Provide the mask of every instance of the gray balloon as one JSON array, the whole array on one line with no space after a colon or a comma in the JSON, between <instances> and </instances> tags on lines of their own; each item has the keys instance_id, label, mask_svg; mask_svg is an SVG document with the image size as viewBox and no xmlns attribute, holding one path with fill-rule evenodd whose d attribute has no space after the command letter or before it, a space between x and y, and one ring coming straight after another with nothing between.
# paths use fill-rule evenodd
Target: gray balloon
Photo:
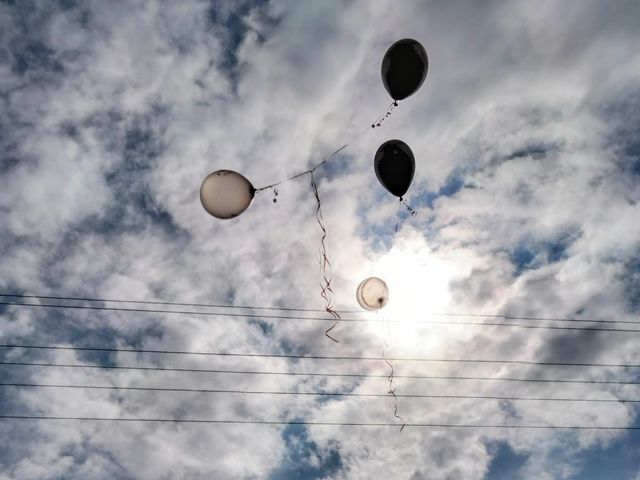
<instances>
[{"instance_id":1,"label":"gray balloon","mask_svg":"<svg viewBox=\"0 0 640 480\"><path fill-rule=\"evenodd\" d=\"M361 282L356 293L356 298L360 306L364 309L370 311L374 311L380 309L386 305L389 295L388 287L384 281L376 277L369 277Z\"/></svg>"},{"instance_id":2,"label":"gray balloon","mask_svg":"<svg viewBox=\"0 0 640 480\"><path fill-rule=\"evenodd\" d=\"M220 219L228 219L236 217L246 210L251 203L255 194L255 188L245 177L238 173L230 170L218 170L208 175L203 182L200 191L200 199L203 206L206 211L213 216Z\"/></svg>"}]
</instances>

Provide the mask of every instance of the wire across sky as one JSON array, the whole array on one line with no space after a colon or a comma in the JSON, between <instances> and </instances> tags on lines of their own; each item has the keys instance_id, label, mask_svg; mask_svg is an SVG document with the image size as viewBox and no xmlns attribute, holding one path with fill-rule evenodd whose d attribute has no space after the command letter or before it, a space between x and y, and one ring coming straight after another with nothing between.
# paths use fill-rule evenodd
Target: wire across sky
<instances>
[{"instance_id":1,"label":"wire across sky","mask_svg":"<svg viewBox=\"0 0 640 480\"><path fill-rule=\"evenodd\" d=\"M326 377L339 378L381 378L388 379L388 374L354 373L326 372L273 371L195 368L147 366L101 364L77 364L38 362L0 361L1 366L64 368L120 370L166 372L198 373L243 375L288 376ZM394 379L444 380L449 381L481 381L504 382L553 383L582 384L621 385L640 385L640 380L616 381L609 380L526 378L479 376L449 376L427 375L403 375L394 373Z\"/></svg>"},{"instance_id":2,"label":"wire across sky","mask_svg":"<svg viewBox=\"0 0 640 480\"><path fill-rule=\"evenodd\" d=\"M204 316L223 319L228 318L239 318L263 320L322 321L322 322L335 321L327 317L307 317L280 315L237 313L182 311L152 309L75 305L41 304L13 302L0 302L0 305L25 307L90 310L144 313L153 313ZM606 332L629 333L640 333L640 329L623 329L608 327L576 327L541 325L534 325L515 323L491 322L472 322L432 320L416 321L410 320L406 321L390 319L388 320L360 318L340 318L339 323L384 323L419 324L431 326L454 325L493 327L507 327L527 329ZM620 323L637 323L639 322L617 321L585 320L589 322ZM572 319L553 321L581 321Z\"/></svg>"},{"instance_id":3,"label":"wire across sky","mask_svg":"<svg viewBox=\"0 0 640 480\"><path fill-rule=\"evenodd\" d=\"M203 388L153 387L106 385L82 385L26 383L6 383L0 382L0 387L31 388L44 388L129 391L149 392L218 394L283 396L344 397L388 398L390 394L374 393L352 392L310 391L283 391L247 390L212 388L207 389ZM610 398L594 398L536 397L481 395L426 394L414 393L405 394L396 392L394 397L411 399L482 400L513 401L569 402L588 403L640 403L640 399Z\"/></svg>"},{"instance_id":4,"label":"wire across sky","mask_svg":"<svg viewBox=\"0 0 640 480\"><path fill-rule=\"evenodd\" d=\"M158 418L112 417L46 416L16 415L0 415L0 420L79 421L104 422L133 422L156 423L213 424L256 425L289 426L295 425L304 426L364 427L443 428L478 429L512 429L547 430L640 430L640 427L630 426L596 425L535 425L515 424L511 425L487 424L458 424L436 423L390 423L344 422L305 421L269 420L234 420L220 419Z\"/></svg>"},{"instance_id":5,"label":"wire across sky","mask_svg":"<svg viewBox=\"0 0 640 480\"><path fill-rule=\"evenodd\" d=\"M114 311L141 313L154 313L239 318L278 320L321 321L332 320L327 316L298 316L255 313L237 313L196 310L184 310L130 307L111 307L103 305L88 305L45 303L31 303L11 301L2 301L0 305L33 307ZM323 310L287 307L271 307L243 306L224 304L211 304L157 301L138 301L132 300L91 298L60 296L16 295L0 293L0 298L16 298L46 300L57 300L81 302L155 305L168 306L184 306L198 308L212 308L232 310L275 311L314 313L327 313ZM564 322L606 324L640 325L640 321L616 319L612 320L551 317L519 316L500 314L481 314L430 312L424 316L446 317L500 319L511 321ZM636 329L616 329L604 327L561 327L557 326L517 324L500 322L474 322L423 320L419 321L413 320L386 319L383 321L391 323L415 324L489 326L507 326L523 328L539 328L548 329L617 331L636 332ZM383 319L341 317L340 322L352 322L381 323ZM349 310L339 310L341 314L368 313L363 311Z\"/></svg>"},{"instance_id":6,"label":"wire across sky","mask_svg":"<svg viewBox=\"0 0 640 480\"><path fill-rule=\"evenodd\" d=\"M259 307L216 304L129 300L64 296L17 295L0 293L1 298L12 297L20 301L0 301L5 306L153 314L199 315L221 319L236 318L265 320L328 321L332 317L308 315L323 312L318 310L288 307ZM640 369L640 363L612 362L565 362L506 359L381 356L361 355L325 355L306 353L270 353L226 351L195 351L179 349L151 349L87 345L3 343L0 348L7 351L63 351L143 354L169 356L262 359L365 362L381 361L476 365L485 364L530 366ZM390 398L391 392L381 393L316 389L306 390L275 390L228 388L197 388L162 385L139 385L47 383L14 380L0 382L0 389L62 389L170 393L197 393L213 395L316 397ZM122 370L211 374L298 377L373 378L389 379L389 374L373 373L318 371L315 365L311 371L267 370L143 365L68 363L41 361L25 361L15 358L0 362L0 367L23 367ZM519 317L495 314L431 313L432 316L483 318L491 321L430 320L411 322L399 320L383 320L389 323L416 323L439 325L495 326L557 330L575 330L640 333L640 329L625 329L603 326L576 326L540 325L541 322L578 322L596 324L640 324L640 321L535 317ZM270 425L278 426L297 425L379 427L401 427L400 423L380 422L345 422L292 420L213 419L32 415L0 415L0 420L185 423L193 424ZM393 397L404 399L574 403L591 404L639 404L640 399L614 396L602 397L496 395L486 394L406 393L393 391ZM640 385L636 372L622 379L504 377L464 375L430 375L412 372L406 375L393 373L393 378L449 381L515 382L543 384ZM608 425L524 425L422 423L405 423L405 427L436 428L497 429L636 430L640 427ZM342 322L383 322L381 319L345 317ZM162 308L142 308L138 305L169 307L188 307L193 310ZM96 305L95 302L119 304L118 306ZM283 314L278 312L299 312L304 315ZM365 313L356 311L342 311L342 313ZM224 309L226 311L211 311L203 309ZM21 301L28 299L39 303ZM511 323L515 321L536 323Z\"/></svg>"},{"instance_id":7,"label":"wire across sky","mask_svg":"<svg viewBox=\"0 0 640 480\"><path fill-rule=\"evenodd\" d=\"M124 348L88 346L52 345L10 344L0 344L0 348L21 349L35 349L81 351L141 353L173 355L186 355L224 357L268 358L324 360L367 361L383 361L388 360L400 362L454 363L489 364L508 364L569 367L597 367L620 368L640 368L640 364L622 363L611 363L563 362L498 359L465 359L414 357L357 356L343 356L303 354L271 353L227 352L197 351L153 349Z\"/></svg>"},{"instance_id":8,"label":"wire across sky","mask_svg":"<svg viewBox=\"0 0 640 480\"><path fill-rule=\"evenodd\" d=\"M259 306L246 306L223 304L193 303L164 301L160 301L95 298L88 297L66 296L36 295L0 293L0 298L17 298L89 302L155 305L197 307L230 309L253 310L282 311L291 311L315 313L326 313L325 309L316 309L293 307ZM439 312L430 312L425 315L457 317L498 318L513 320L558 321L569 322L623 323L635 323L640 324L640 320L627 322L598 319L588 319L553 317L522 316L502 314L483 314L461 313ZM365 314L370 313L360 310L336 309L336 311L341 314Z\"/></svg>"}]
</instances>

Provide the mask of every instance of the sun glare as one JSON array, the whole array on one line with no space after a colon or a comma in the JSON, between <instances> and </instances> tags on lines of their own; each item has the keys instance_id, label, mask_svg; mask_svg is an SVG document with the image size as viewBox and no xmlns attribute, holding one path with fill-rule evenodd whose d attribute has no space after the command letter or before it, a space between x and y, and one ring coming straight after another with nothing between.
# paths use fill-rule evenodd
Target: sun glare
<instances>
[{"instance_id":1,"label":"sun glare","mask_svg":"<svg viewBox=\"0 0 640 480\"><path fill-rule=\"evenodd\" d=\"M454 263L433 253L426 244L423 238L416 236L411 236L396 242L391 250L379 258L372 269L372 275L378 276L386 282L389 289L389 302L378 314L382 319L391 320L387 327L380 329L381 334L389 337L389 343L396 347L405 347L409 350L413 346L422 348L436 346L441 340L440 329L428 329L429 335L424 332L424 326L416 322L427 322L440 319L436 314L451 312L449 282L462 271Z\"/></svg>"}]
</instances>

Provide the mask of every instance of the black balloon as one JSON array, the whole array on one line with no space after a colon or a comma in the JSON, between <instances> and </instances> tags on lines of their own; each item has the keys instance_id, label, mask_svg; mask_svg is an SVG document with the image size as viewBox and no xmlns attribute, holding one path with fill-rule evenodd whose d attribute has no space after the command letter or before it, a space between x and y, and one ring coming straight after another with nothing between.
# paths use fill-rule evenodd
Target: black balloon
<instances>
[{"instance_id":1,"label":"black balloon","mask_svg":"<svg viewBox=\"0 0 640 480\"><path fill-rule=\"evenodd\" d=\"M391 97L395 100L401 100L407 98L418 90L424 81L426 77L428 69L428 59L427 54L423 46L415 40L411 39L403 39L394 43L387 51L383 59L381 68L382 80L385 88Z\"/></svg>"},{"instance_id":2,"label":"black balloon","mask_svg":"<svg viewBox=\"0 0 640 480\"><path fill-rule=\"evenodd\" d=\"M389 140L381 145L376 152L374 159L374 167L376 175L381 184L391 193L398 197L402 197L407 191L412 181L415 171L415 159L411 150L407 144L399 140Z\"/></svg>"}]
</instances>

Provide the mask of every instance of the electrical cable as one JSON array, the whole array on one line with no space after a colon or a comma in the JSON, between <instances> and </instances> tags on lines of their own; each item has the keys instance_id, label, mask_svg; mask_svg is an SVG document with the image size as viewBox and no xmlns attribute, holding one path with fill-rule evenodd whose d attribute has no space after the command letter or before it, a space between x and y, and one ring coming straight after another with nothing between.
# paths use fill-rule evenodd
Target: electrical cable
<instances>
[{"instance_id":1,"label":"electrical cable","mask_svg":"<svg viewBox=\"0 0 640 480\"><path fill-rule=\"evenodd\" d=\"M80 364L44 363L20 362L8 362L0 361L0 366L17 366L63 368L81 368L114 370L159 371L195 373L232 374L274 376L299 376L345 378L381 378L388 379L388 374L353 373L309 372L262 371L248 370L210 369L170 367L115 365ZM640 385L640 381L620 381L577 379L553 379L471 376L408 375L394 374L394 378L398 379L441 380L487 381L546 383L585 384L620 385Z\"/></svg>"},{"instance_id":2,"label":"electrical cable","mask_svg":"<svg viewBox=\"0 0 640 480\"><path fill-rule=\"evenodd\" d=\"M53 350L80 351L120 352L141 353L206 356L227 357L262 358L301 359L324 360L374 361L385 361L385 356L333 356L274 353L267 354L255 353L220 352L173 350L102 347L48 345L5 344L0 344L0 348L44 349ZM579 363L540 361L493 359L459 359L415 357L387 357L386 360L415 362L451 363L507 364L548 366L633 368L640 368L640 364L608 363Z\"/></svg>"},{"instance_id":3,"label":"electrical cable","mask_svg":"<svg viewBox=\"0 0 640 480\"><path fill-rule=\"evenodd\" d=\"M0 302L0 305L5 305L27 307L52 308L133 312L140 313L159 313L216 317L225 317L259 319L270 319L304 321L332 321L332 318L324 317L305 317L278 315L270 315L235 313L183 311L152 309L75 305L40 304L12 302ZM640 333L640 329L621 329L601 327L568 327L564 326L532 325L490 322L459 322L430 320L426 321L416 321L386 320L391 323L414 324L482 326L511 327L530 329L577 331L591 331L633 333ZM339 322L377 323L381 320L371 319L341 318ZM615 321L605 321L605 323L637 323L639 322Z\"/></svg>"},{"instance_id":4,"label":"electrical cable","mask_svg":"<svg viewBox=\"0 0 640 480\"><path fill-rule=\"evenodd\" d=\"M219 389L159 387L143 387L108 385L104 386L96 385L41 384L33 383L0 383L0 387L35 388L83 389L129 391L141 391L187 393L226 394L283 396L314 396L347 397L388 398L388 394L349 392L296 391L275 391L253 390ZM640 403L640 399L601 399L579 398L531 397L522 397L482 395L458 395L436 394L406 394L396 393L395 396L400 398L481 400L516 401L574 402L595 403Z\"/></svg>"},{"instance_id":5,"label":"electrical cable","mask_svg":"<svg viewBox=\"0 0 640 480\"><path fill-rule=\"evenodd\" d=\"M251 310L294 311L313 313L326 313L325 309L314 309L287 307L267 307L228 305L220 304L188 303L177 302L132 300L97 298L58 296L53 296L0 293L0 298L8 298L6 297L37 299L113 303L130 303L139 304L217 308ZM640 321L588 319L552 317L518 316L502 314L481 314L461 313L427 312L426 316L460 317L481 318L499 318L507 320L518 320L543 321L597 323L607 323L640 324ZM335 309L336 312L343 314L364 314L369 313L361 310L353 310ZM158 313L167 313L163 310L143 310ZM357 319L367 321L369 319Z\"/></svg>"},{"instance_id":6,"label":"electrical cable","mask_svg":"<svg viewBox=\"0 0 640 480\"><path fill-rule=\"evenodd\" d=\"M186 419L152 418L106 417L53 416L45 415L40 416L24 415L0 415L0 420L39 420L62 421L94 421L127 422L165 423L220 424L253 425L296 426L337 426L346 427L350 426L357 427L397 427L401 425L395 423L338 422L308 421L283 421L208 419ZM574 425L507 425L485 424L457 424L435 423L406 423L404 427L437 428L493 429L505 428L510 429L549 429L556 430L560 429L571 430L640 430L640 427L630 426Z\"/></svg>"}]
</instances>

